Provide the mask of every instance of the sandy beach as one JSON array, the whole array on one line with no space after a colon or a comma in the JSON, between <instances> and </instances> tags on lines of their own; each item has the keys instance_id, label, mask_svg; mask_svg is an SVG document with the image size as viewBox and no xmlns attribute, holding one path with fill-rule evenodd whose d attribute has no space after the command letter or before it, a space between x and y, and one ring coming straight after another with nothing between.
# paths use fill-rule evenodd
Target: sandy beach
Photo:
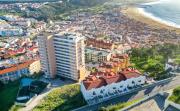
<instances>
[{"instance_id":1,"label":"sandy beach","mask_svg":"<svg viewBox=\"0 0 180 111\"><path fill-rule=\"evenodd\" d=\"M122 10L122 14L123 13L129 17L138 21L145 23L154 28L159 29L165 28L169 30L174 30L178 33L180 33L180 28L172 27L173 26L168 26L168 25L155 20L151 18L146 16L142 13L141 14L137 7L130 7L130 6L125 8Z\"/></svg>"}]
</instances>

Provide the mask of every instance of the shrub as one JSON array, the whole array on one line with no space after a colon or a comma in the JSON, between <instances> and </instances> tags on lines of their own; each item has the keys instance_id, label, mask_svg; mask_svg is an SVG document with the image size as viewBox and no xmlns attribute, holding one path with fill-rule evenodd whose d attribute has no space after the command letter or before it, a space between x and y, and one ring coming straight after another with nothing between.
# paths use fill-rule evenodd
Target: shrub
<instances>
[{"instance_id":1,"label":"shrub","mask_svg":"<svg viewBox=\"0 0 180 111\"><path fill-rule=\"evenodd\" d=\"M69 111L69 110L77 108L86 104L84 100L80 91L80 86L78 84L74 84L72 85L66 85L62 87L55 89L46 96L37 107L34 108L33 111L49 111L53 110L60 111Z\"/></svg>"},{"instance_id":2,"label":"shrub","mask_svg":"<svg viewBox=\"0 0 180 111\"><path fill-rule=\"evenodd\" d=\"M180 104L180 87L174 89L172 94L169 98L169 100L174 102L178 104Z\"/></svg>"}]
</instances>

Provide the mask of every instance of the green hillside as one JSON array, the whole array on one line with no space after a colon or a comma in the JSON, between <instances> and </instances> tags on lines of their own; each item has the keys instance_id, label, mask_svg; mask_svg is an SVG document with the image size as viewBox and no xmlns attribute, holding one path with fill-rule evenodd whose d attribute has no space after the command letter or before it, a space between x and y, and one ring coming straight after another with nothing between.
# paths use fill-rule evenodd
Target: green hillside
<instances>
[{"instance_id":1,"label":"green hillside","mask_svg":"<svg viewBox=\"0 0 180 111\"><path fill-rule=\"evenodd\" d=\"M64 18L72 13L74 13L76 11L83 10L87 10L89 8L93 8L97 6L100 7L106 2L109 0L62 0L62 2L50 3L44 5L38 9L29 9L28 13L25 14L25 17L31 17L35 18L39 20L45 20L45 21L49 19L54 20L64 19Z\"/></svg>"}]
</instances>

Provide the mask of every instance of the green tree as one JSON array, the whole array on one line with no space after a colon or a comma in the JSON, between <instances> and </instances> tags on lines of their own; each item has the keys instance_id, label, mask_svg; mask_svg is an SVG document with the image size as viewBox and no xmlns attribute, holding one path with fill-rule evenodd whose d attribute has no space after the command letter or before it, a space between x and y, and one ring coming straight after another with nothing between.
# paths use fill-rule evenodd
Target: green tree
<instances>
[{"instance_id":1,"label":"green tree","mask_svg":"<svg viewBox=\"0 0 180 111\"><path fill-rule=\"evenodd\" d=\"M1 80L0 82L0 91L3 89L4 85L4 84Z\"/></svg>"}]
</instances>

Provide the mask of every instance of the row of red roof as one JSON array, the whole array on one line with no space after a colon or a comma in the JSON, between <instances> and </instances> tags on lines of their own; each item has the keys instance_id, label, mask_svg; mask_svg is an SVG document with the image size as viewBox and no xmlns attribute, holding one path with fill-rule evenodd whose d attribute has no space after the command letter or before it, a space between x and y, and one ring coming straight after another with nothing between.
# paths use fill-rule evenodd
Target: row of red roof
<instances>
[{"instance_id":1,"label":"row of red roof","mask_svg":"<svg viewBox=\"0 0 180 111\"><path fill-rule=\"evenodd\" d=\"M0 71L0 75L5 74L7 73L16 71L22 69L29 67L29 65L33 63L35 60L28 60L30 61L26 61L26 62L14 65L11 66L11 67L1 70Z\"/></svg>"},{"instance_id":2,"label":"row of red roof","mask_svg":"<svg viewBox=\"0 0 180 111\"><path fill-rule=\"evenodd\" d=\"M20 48L17 50L8 50L8 54L10 54L12 56L17 54L21 54L25 53L25 48Z\"/></svg>"},{"instance_id":3,"label":"row of red roof","mask_svg":"<svg viewBox=\"0 0 180 111\"><path fill-rule=\"evenodd\" d=\"M112 58L116 59L114 58L123 59L129 58L128 54L114 54L113 53Z\"/></svg>"},{"instance_id":4,"label":"row of red roof","mask_svg":"<svg viewBox=\"0 0 180 111\"><path fill-rule=\"evenodd\" d=\"M105 41L101 40L97 40L92 38L88 38L86 41L86 45L89 46L93 45L91 46L104 49L111 49L113 45L112 43L109 43Z\"/></svg>"},{"instance_id":5,"label":"row of red roof","mask_svg":"<svg viewBox=\"0 0 180 111\"><path fill-rule=\"evenodd\" d=\"M36 46L34 46L27 49L25 48L20 48L16 50L8 50L7 53L8 54L12 56L14 55L21 54L25 53L26 51L27 50L32 51L36 49L38 49L38 47Z\"/></svg>"},{"instance_id":6,"label":"row of red roof","mask_svg":"<svg viewBox=\"0 0 180 111\"><path fill-rule=\"evenodd\" d=\"M109 84L113 83L117 83L123 80L126 80L127 79L139 77L141 73L137 70L133 68L129 68L125 69L122 71L118 73L110 72L101 72L91 73L88 77L87 76L85 80L83 80L83 83L86 89L87 90L91 90L93 88L97 88L108 85Z\"/></svg>"}]
</instances>

